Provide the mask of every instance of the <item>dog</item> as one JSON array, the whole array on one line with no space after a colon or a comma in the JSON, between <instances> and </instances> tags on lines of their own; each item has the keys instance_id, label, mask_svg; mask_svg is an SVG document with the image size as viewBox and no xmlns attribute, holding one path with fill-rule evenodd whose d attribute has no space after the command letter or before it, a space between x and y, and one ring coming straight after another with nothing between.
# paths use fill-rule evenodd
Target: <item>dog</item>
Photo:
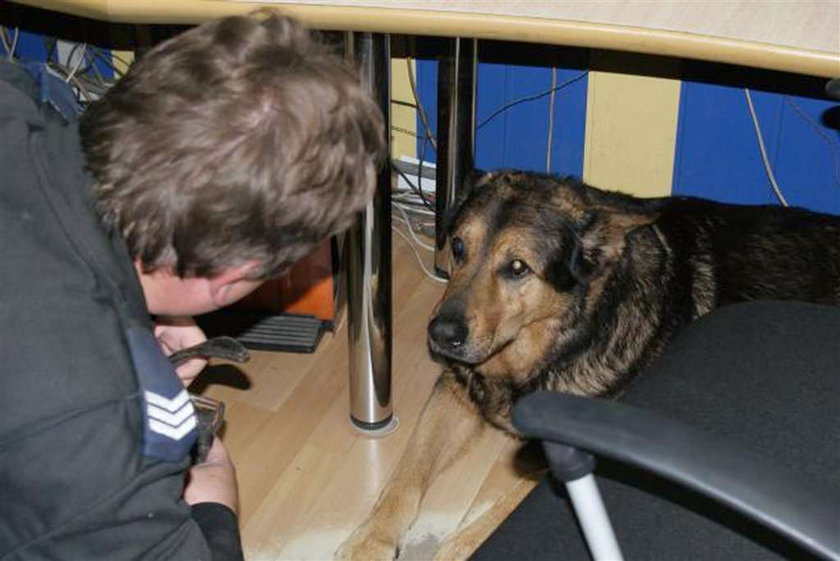
<instances>
[{"instance_id":1,"label":"dog","mask_svg":"<svg viewBox=\"0 0 840 561\"><path fill-rule=\"evenodd\" d=\"M511 423L511 408L520 396L539 389L591 396L618 397L662 349L677 329L717 307L740 301L768 299L840 304L840 217L795 208L731 205L686 197L644 199L602 190L572 179L517 171L498 171L480 177L456 207L447 227L451 259L450 281L428 325L428 345L433 357L444 367L404 453L368 519L354 531L337 553L341 559L392 559L398 552L399 540L414 519L426 489L435 476L463 455L487 423L518 437ZM464 545L448 546L444 558L467 557L496 526L479 521ZM499 523L508 512L492 515ZM506 501L510 511L518 501Z\"/></svg>"}]
</instances>

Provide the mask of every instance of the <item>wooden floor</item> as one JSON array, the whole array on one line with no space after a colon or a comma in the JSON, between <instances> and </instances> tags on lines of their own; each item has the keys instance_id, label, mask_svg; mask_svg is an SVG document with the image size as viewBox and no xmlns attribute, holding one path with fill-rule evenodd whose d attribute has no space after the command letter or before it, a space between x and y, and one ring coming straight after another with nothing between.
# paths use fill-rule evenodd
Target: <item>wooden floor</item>
<instances>
[{"instance_id":1,"label":"wooden floor","mask_svg":"<svg viewBox=\"0 0 840 561\"><path fill-rule=\"evenodd\" d=\"M211 366L204 394L226 402L225 441L237 466L240 488L242 536L247 560L330 560L336 548L368 512L399 457L440 369L426 355L425 329L431 310L443 291L443 285L426 278L417 265L414 254L401 238L395 236L393 270L393 401L400 425L395 433L377 440L354 430L349 421L347 334L343 326L323 339L314 355L254 352L250 362L237 368L222 364ZM430 492L402 550L401 559L429 559L440 539L487 508L516 478L512 460L518 446L494 430L489 430L464 462L452 467Z\"/></svg>"}]
</instances>

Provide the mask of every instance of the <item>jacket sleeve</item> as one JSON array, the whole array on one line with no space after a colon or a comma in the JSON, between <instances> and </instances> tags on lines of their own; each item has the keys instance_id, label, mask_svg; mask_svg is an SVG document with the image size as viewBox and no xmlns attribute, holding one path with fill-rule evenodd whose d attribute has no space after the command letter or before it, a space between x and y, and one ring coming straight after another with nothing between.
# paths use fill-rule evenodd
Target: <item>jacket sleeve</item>
<instances>
[{"instance_id":1,"label":"jacket sleeve","mask_svg":"<svg viewBox=\"0 0 840 561\"><path fill-rule=\"evenodd\" d=\"M243 556L238 525L238 520L236 514L226 506L219 503L212 503L208 502L192 505L192 515L202 532L211 550L214 561L243 561Z\"/></svg>"}]
</instances>

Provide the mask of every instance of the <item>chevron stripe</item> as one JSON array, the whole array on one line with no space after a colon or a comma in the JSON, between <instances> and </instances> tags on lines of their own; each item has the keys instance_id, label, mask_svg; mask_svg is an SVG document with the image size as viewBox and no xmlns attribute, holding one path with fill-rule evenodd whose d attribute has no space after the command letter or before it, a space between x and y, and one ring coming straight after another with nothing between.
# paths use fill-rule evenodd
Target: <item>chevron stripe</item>
<instances>
[{"instance_id":1,"label":"chevron stripe","mask_svg":"<svg viewBox=\"0 0 840 561\"><path fill-rule=\"evenodd\" d=\"M183 405L189 401L189 396L185 389L182 389L174 398L169 399L162 395L151 391L146 390L144 396L147 403L161 408L171 413L177 412Z\"/></svg>"},{"instance_id":2,"label":"chevron stripe","mask_svg":"<svg viewBox=\"0 0 840 561\"><path fill-rule=\"evenodd\" d=\"M194 414L194 409L192 404L188 402L183 405L177 412L169 412L161 408L151 404L147 404L147 416L172 426L178 426L187 418Z\"/></svg>"},{"instance_id":3,"label":"chevron stripe","mask_svg":"<svg viewBox=\"0 0 840 561\"><path fill-rule=\"evenodd\" d=\"M148 426L151 431L162 435L174 440L179 441L196 427L197 422L195 417L191 416L178 427L173 427L151 418L148 421Z\"/></svg>"}]
</instances>

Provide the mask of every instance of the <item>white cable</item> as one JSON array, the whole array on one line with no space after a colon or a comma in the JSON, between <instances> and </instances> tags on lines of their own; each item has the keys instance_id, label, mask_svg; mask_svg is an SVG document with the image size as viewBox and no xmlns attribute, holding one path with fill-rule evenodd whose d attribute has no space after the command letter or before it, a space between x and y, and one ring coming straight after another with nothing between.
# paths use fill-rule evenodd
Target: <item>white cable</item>
<instances>
[{"instance_id":1,"label":"white cable","mask_svg":"<svg viewBox=\"0 0 840 561\"><path fill-rule=\"evenodd\" d=\"M79 98L83 97L84 100L79 99L79 101L88 102L94 101L96 98L88 90L82 83L78 78L70 76L72 80L73 85L78 89L79 93Z\"/></svg>"},{"instance_id":2,"label":"white cable","mask_svg":"<svg viewBox=\"0 0 840 561\"><path fill-rule=\"evenodd\" d=\"M778 185L769 160L759 122L754 107L749 89L744 88L746 99L753 123L767 176L776 195L783 206L789 206L781 190Z\"/></svg>"},{"instance_id":3,"label":"white cable","mask_svg":"<svg viewBox=\"0 0 840 561\"><path fill-rule=\"evenodd\" d=\"M399 203L393 203L393 200L392 203L394 206L398 206L410 212L427 216L436 216L435 212L429 210L425 208L413 208L407 207L403 204Z\"/></svg>"},{"instance_id":4,"label":"white cable","mask_svg":"<svg viewBox=\"0 0 840 561\"><path fill-rule=\"evenodd\" d=\"M416 235L409 216L407 212L400 206L395 206L403 215L405 223L414 242L421 247L429 251L435 251L434 247L421 241Z\"/></svg>"},{"instance_id":5,"label":"white cable","mask_svg":"<svg viewBox=\"0 0 840 561\"><path fill-rule=\"evenodd\" d=\"M12 60L16 51L18 41L20 34L20 28L16 26L15 30L15 34L10 47L8 47L8 57L7 55L8 60ZM5 37L5 31L4 34Z\"/></svg>"},{"instance_id":6,"label":"white cable","mask_svg":"<svg viewBox=\"0 0 840 561\"><path fill-rule=\"evenodd\" d=\"M425 208L421 207L416 203L411 203L395 202L391 201L394 206L399 206L408 212L419 215L429 217L434 217L435 213Z\"/></svg>"},{"instance_id":7,"label":"white cable","mask_svg":"<svg viewBox=\"0 0 840 561\"><path fill-rule=\"evenodd\" d=\"M3 46L7 54L10 53L11 49L6 34L6 30L4 26L0 26L0 42Z\"/></svg>"},{"instance_id":8,"label":"white cable","mask_svg":"<svg viewBox=\"0 0 840 561\"><path fill-rule=\"evenodd\" d=\"M548 128L547 145L545 165L546 173L550 173L551 169L551 161L553 138L554 115L557 79L557 68L552 66L552 73L551 92L549 104Z\"/></svg>"},{"instance_id":9,"label":"white cable","mask_svg":"<svg viewBox=\"0 0 840 561\"><path fill-rule=\"evenodd\" d=\"M447 280L438 277L430 272L426 267L423 262L422 258L417 250L411 242L411 240L398 228L392 225L392 229L398 233L402 237L406 240L414 253L416 257L418 263L421 268L426 276L436 282L442 283L446 283Z\"/></svg>"},{"instance_id":10,"label":"white cable","mask_svg":"<svg viewBox=\"0 0 840 561\"><path fill-rule=\"evenodd\" d=\"M75 75L81 67L85 59L87 51L87 43L82 44L82 49L76 65L71 71L64 82L69 83L73 79ZM71 62L68 59L68 66Z\"/></svg>"}]
</instances>

